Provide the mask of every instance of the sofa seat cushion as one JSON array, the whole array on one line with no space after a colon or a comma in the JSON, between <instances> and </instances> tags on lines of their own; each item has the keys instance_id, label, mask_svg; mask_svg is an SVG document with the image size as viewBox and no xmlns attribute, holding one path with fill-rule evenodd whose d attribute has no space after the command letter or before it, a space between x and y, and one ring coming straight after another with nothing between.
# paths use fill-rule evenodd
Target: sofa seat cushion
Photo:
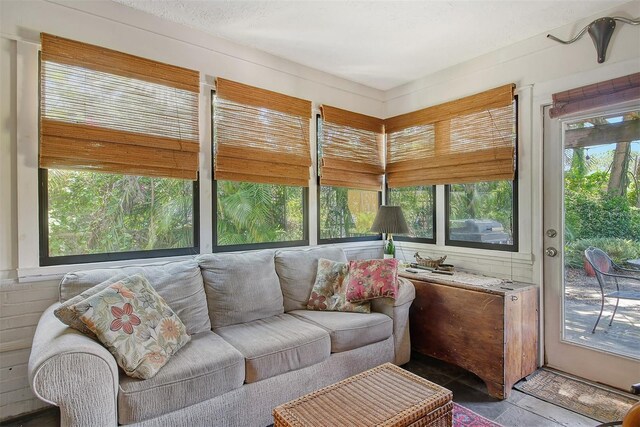
<instances>
[{"instance_id":1,"label":"sofa seat cushion","mask_svg":"<svg viewBox=\"0 0 640 427\"><path fill-rule=\"evenodd\" d=\"M240 352L213 332L209 331L192 336L191 341L175 354L153 378L146 380L139 380L121 374L119 382L118 405L119 424L133 423L165 414L215 397L242 386L244 382L244 358Z\"/></svg>"},{"instance_id":2,"label":"sofa seat cushion","mask_svg":"<svg viewBox=\"0 0 640 427\"><path fill-rule=\"evenodd\" d=\"M241 352L245 359L245 379L246 383L252 383L284 373L313 365L327 359L330 355L331 346L328 332L322 328L287 314L282 314L268 318L256 320L248 323L233 325L213 330Z\"/></svg>"},{"instance_id":3,"label":"sofa seat cushion","mask_svg":"<svg viewBox=\"0 0 640 427\"><path fill-rule=\"evenodd\" d=\"M388 316L381 313L372 313L368 314L362 313L336 312L332 312L308 310L295 310L289 313L289 314L326 330L330 335L332 353L342 352L365 346L374 343L385 340L391 336L393 332L393 320Z\"/></svg>"}]
</instances>

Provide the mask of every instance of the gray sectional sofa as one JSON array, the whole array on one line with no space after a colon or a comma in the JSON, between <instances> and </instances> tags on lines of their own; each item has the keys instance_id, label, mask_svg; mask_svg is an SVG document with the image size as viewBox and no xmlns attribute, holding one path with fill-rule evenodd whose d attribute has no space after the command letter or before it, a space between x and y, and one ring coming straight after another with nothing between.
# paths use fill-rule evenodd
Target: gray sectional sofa
<instances>
[{"instance_id":1,"label":"gray sectional sofa","mask_svg":"<svg viewBox=\"0 0 640 427\"><path fill-rule=\"evenodd\" d=\"M346 261L345 253L338 247L327 246L306 249L270 250L240 253L201 255L191 260L161 264L81 271L65 275L60 284L60 302L64 301L118 273L142 273L184 322L192 339L150 380L138 380L124 375L107 349L97 342L60 322L52 313L58 303L46 310L38 324L29 361L29 376L32 388L39 398L60 407L62 426L113 426L121 423L142 426L265 426L272 423L272 410L275 406L385 362L406 363L410 356L408 312L415 295L413 284L401 278L398 298L373 300L371 314L314 311L306 310L306 303L314 283L318 258Z\"/></svg>"}]
</instances>

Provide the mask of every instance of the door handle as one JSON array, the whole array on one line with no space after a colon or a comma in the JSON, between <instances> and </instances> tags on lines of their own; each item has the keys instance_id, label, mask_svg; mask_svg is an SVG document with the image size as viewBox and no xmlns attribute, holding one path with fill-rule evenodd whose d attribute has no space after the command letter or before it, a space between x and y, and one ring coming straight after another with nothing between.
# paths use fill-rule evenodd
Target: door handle
<instances>
[{"instance_id":1,"label":"door handle","mask_svg":"<svg viewBox=\"0 0 640 427\"><path fill-rule=\"evenodd\" d=\"M550 257L555 257L558 253L557 249L553 247L547 247L545 251L546 255Z\"/></svg>"}]
</instances>

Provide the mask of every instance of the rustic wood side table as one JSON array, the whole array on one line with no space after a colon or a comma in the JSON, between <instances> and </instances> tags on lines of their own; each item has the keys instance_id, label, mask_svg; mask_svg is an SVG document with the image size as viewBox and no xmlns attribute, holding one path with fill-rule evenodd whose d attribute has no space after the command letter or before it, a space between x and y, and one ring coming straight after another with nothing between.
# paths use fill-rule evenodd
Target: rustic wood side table
<instances>
[{"instance_id":1,"label":"rustic wood side table","mask_svg":"<svg viewBox=\"0 0 640 427\"><path fill-rule=\"evenodd\" d=\"M509 282L478 276L477 284L473 284L473 275L458 272L452 276L443 276L432 273L411 273L401 270L399 275L411 280L416 290L416 297L410 309L410 327L412 348L418 352L459 366L474 373L484 381L491 396L501 399L508 398L513 384L537 369L538 336L538 289L536 285ZM456 275L465 279L465 283L457 282Z\"/></svg>"}]
</instances>

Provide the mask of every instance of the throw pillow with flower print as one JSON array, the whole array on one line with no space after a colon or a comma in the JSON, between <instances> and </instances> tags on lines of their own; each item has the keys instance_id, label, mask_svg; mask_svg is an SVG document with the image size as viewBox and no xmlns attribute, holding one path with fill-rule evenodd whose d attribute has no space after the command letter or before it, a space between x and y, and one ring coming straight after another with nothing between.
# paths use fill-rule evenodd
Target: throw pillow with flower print
<instances>
[{"instance_id":1,"label":"throw pillow with flower print","mask_svg":"<svg viewBox=\"0 0 640 427\"><path fill-rule=\"evenodd\" d=\"M79 318L113 354L119 366L131 377L146 379L153 377L168 360L174 354L190 340L184 324L142 275L134 275L111 284L99 292L78 303L73 307Z\"/></svg>"},{"instance_id":2,"label":"throw pillow with flower print","mask_svg":"<svg viewBox=\"0 0 640 427\"><path fill-rule=\"evenodd\" d=\"M379 298L387 297L395 299L398 291L398 259L374 259L370 260L349 261L349 273L347 285L346 296L347 301L354 303Z\"/></svg>"},{"instance_id":3,"label":"throw pillow with flower print","mask_svg":"<svg viewBox=\"0 0 640 427\"><path fill-rule=\"evenodd\" d=\"M78 295L68 300L56 309L54 311L54 315L65 324L93 338L96 338L94 333L86 327L86 326L79 318L79 314L74 308L87 298L98 293L110 285L119 281L127 277L125 273L120 273L99 284L92 287L84 291Z\"/></svg>"},{"instance_id":4,"label":"throw pillow with flower print","mask_svg":"<svg viewBox=\"0 0 640 427\"><path fill-rule=\"evenodd\" d=\"M355 304L351 303L346 300L346 285L345 278L348 273L348 265L343 262L339 262L321 258L318 261L318 269L314 286L307 304L307 308L313 310L340 311L366 313L370 313L370 303L365 303Z\"/></svg>"}]
</instances>

